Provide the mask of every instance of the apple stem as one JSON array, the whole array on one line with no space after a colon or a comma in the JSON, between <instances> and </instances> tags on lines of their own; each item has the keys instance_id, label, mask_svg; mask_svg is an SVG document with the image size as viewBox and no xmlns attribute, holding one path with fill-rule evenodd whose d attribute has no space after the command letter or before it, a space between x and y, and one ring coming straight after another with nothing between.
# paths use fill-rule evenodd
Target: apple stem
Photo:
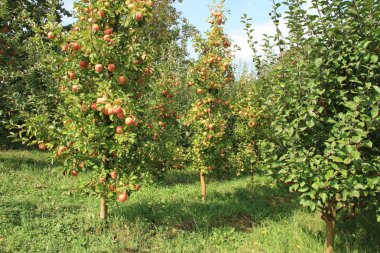
<instances>
[{"instance_id":1,"label":"apple stem","mask_svg":"<svg viewBox=\"0 0 380 253\"><path fill-rule=\"evenodd\" d=\"M105 197L101 197L100 200L100 219L102 220L106 220L107 218L107 212L108 206L107 201Z\"/></svg>"}]
</instances>

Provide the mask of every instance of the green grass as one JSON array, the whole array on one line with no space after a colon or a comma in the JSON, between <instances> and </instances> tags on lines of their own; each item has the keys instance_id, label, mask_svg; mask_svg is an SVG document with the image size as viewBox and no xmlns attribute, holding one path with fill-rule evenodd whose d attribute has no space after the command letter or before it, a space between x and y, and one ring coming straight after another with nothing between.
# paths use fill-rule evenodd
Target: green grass
<instances>
[{"instance_id":1,"label":"green grass","mask_svg":"<svg viewBox=\"0 0 380 253\"><path fill-rule=\"evenodd\" d=\"M270 187L270 180L256 175L254 189L247 187L248 178L222 180L211 179L208 185L208 201L205 205L200 202L200 189L197 175L189 173L184 174L170 173L160 182L155 185L143 188L125 203L111 203L109 209L109 221L107 225L102 223L97 219L99 199L82 194L75 190L80 184L80 178L64 177L59 165L52 167L45 153L27 151L2 151L0 155L0 252L198 252L266 252L271 253L324 252L324 224L317 213L313 214L309 213L298 205L297 196L291 195L284 189ZM373 212L361 214L355 221L343 222L342 218L338 223L336 242L336 252L379 253L379 241L380 229Z\"/></svg>"}]
</instances>

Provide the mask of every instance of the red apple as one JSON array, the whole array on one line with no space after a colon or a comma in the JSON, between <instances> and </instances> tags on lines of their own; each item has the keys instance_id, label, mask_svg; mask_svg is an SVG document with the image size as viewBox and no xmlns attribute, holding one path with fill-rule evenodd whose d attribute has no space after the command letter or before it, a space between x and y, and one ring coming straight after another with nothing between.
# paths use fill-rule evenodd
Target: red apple
<instances>
[{"instance_id":1,"label":"red apple","mask_svg":"<svg viewBox=\"0 0 380 253\"><path fill-rule=\"evenodd\" d=\"M121 134L123 130L123 127L121 126L117 126L115 132L116 130L116 134Z\"/></svg>"},{"instance_id":2,"label":"red apple","mask_svg":"<svg viewBox=\"0 0 380 253\"><path fill-rule=\"evenodd\" d=\"M130 126L134 125L134 119L133 118L129 116L129 118L128 116L125 120L125 124L128 126Z\"/></svg>"},{"instance_id":3,"label":"red apple","mask_svg":"<svg viewBox=\"0 0 380 253\"><path fill-rule=\"evenodd\" d=\"M126 77L122 76L118 76L117 80L120 85L123 85L127 83L128 79Z\"/></svg>"},{"instance_id":4,"label":"red apple","mask_svg":"<svg viewBox=\"0 0 380 253\"><path fill-rule=\"evenodd\" d=\"M115 114L119 114L123 112L121 106L115 106L113 109L113 113Z\"/></svg>"},{"instance_id":5,"label":"red apple","mask_svg":"<svg viewBox=\"0 0 380 253\"><path fill-rule=\"evenodd\" d=\"M115 171L112 171L110 174L110 175L112 179L116 179L118 175L119 174Z\"/></svg>"},{"instance_id":6,"label":"red apple","mask_svg":"<svg viewBox=\"0 0 380 253\"><path fill-rule=\"evenodd\" d=\"M61 50L66 52L67 50L68 52L68 45L67 44L63 44L62 46L61 44Z\"/></svg>"},{"instance_id":7,"label":"red apple","mask_svg":"<svg viewBox=\"0 0 380 253\"><path fill-rule=\"evenodd\" d=\"M116 114L117 118L122 119L125 117L124 113L122 112L120 113L118 113Z\"/></svg>"},{"instance_id":8,"label":"red apple","mask_svg":"<svg viewBox=\"0 0 380 253\"><path fill-rule=\"evenodd\" d=\"M109 190L112 192L116 190L116 187L113 185L109 185Z\"/></svg>"},{"instance_id":9,"label":"red apple","mask_svg":"<svg viewBox=\"0 0 380 253\"><path fill-rule=\"evenodd\" d=\"M142 187L139 185L135 185L135 190L138 191L140 191L138 190Z\"/></svg>"},{"instance_id":10,"label":"red apple","mask_svg":"<svg viewBox=\"0 0 380 253\"><path fill-rule=\"evenodd\" d=\"M92 30L93 32L98 31L100 30L100 26L97 24L93 24L92 26Z\"/></svg>"},{"instance_id":11,"label":"red apple","mask_svg":"<svg viewBox=\"0 0 380 253\"><path fill-rule=\"evenodd\" d=\"M95 111L96 109L97 111L97 105L94 101L91 105L91 109Z\"/></svg>"},{"instance_id":12,"label":"red apple","mask_svg":"<svg viewBox=\"0 0 380 253\"><path fill-rule=\"evenodd\" d=\"M71 173L72 176L77 176L78 175L78 171L74 170L72 170Z\"/></svg>"},{"instance_id":13,"label":"red apple","mask_svg":"<svg viewBox=\"0 0 380 253\"><path fill-rule=\"evenodd\" d=\"M100 10L98 11L97 12L98 16L100 16L102 18L106 17L105 16L105 11L101 10Z\"/></svg>"},{"instance_id":14,"label":"red apple","mask_svg":"<svg viewBox=\"0 0 380 253\"><path fill-rule=\"evenodd\" d=\"M117 69L116 68L115 64L108 64L107 69L109 70L107 71L113 72Z\"/></svg>"},{"instance_id":15,"label":"red apple","mask_svg":"<svg viewBox=\"0 0 380 253\"><path fill-rule=\"evenodd\" d=\"M56 36L55 35L53 32L48 32L47 37L49 37L47 38L51 40L55 39Z\"/></svg>"},{"instance_id":16,"label":"red apple","mask_svg":"<svg viewBox=\"0 0 380 253\"><path fill-rule=\"evenodd\" d=\"M71 88L73 92L80 92L80 85L78 84L75 84L74 86L73 84Z\"/></svg>"},{"instance_id":17,"label":"red apple","mask_svg":"<svg viewBox=\"0 0 380 253\"><path fill-rule=\"evenodd\" d=\"M142 14L138 12L137 14L136 12L135 19L135 20L139 22L143 20L143 15Z\"/></svg>"},{"instance_id":18,"label":"red apple","mask_svg":"<svg viewBox=\"0 0 380 253\"><path fill-rule=\"evenodd\" d=\"M81 69L86 69L88 66L88 62L83 60L79 62L81 63L79 64Z\"/></svg>"},{"instance_id":19,"label":"red apple","mask_svg":"<svg viewBox=\"0 0 380 253\"><path fill-rule=\"evenodd\" d=\"M107 35L111 35L113 30L112 28L107 28L104 30L104 34Z\"/></svg>"},{"instance_id":20,"label":"red apple","mask_svg":"<svg viewBox=\"0 0 380 253\"><path fill-rule=\"evenodd\" d=\"M124 192L118 195L118 201L121 202L125 202L128 198L128 194L125 192Z\"/></svg>"},{"instance_id":21,"label":"red apple","mask_svg":"<svg viewBox=\"0 0 380 253\"><path fill-rule=\"evenodd\" d=\"M95 67L95 71L99 73L101 73L104 69L103 65L101 64L96 64Z\"/></svg>"},{"instance_id":22,"label":"red apple","mask_svg":"<svg viewBox=\"0 0 380 253\"><path fill-rule=\"evenodd\" d=\"M81 48L81 46L76 42L75 42L71 44L74 50L79 51Z\"/></svg>"},{"instance_id":23,"label":"red apple","mask_svg":"<svg viewBox=\"0 0 380 253\"><path fill-rule=\"evenodd\" d=\"M43 142L41 142L41 144L40 142L38 146L40 150L46 150L47 147L45 143Z\"/></svg>"},{"instance_id":24,"label":"red apple","mask_svg":"<svg viewBox=\"0 0 380 253\"><path fill-rule=\"evenodd\" d=\"M75 77L75 72L70 71L69 73L68 71L68 75L69 79L73 80Z\"/></svg>"},{"instance_id":25,"label":"red apple","mask_svg":"<svg viewBox=\"0 0 380 253\"><path fill-rule=\"evenodd\" d=\"M200 94L204 91L200 88L198 88L197 91L198 94Z\"/></svg>"},{"instance_id":26,"label":"red apple","mask_svg":"<svg viewBox=\"0 0 380 253\"><path fill-rule=\"evenodd\" d=\"M107 35L107 34L103 36L103 40L109 42L111 39L110 35Z\"/></svg>"}]
</instances>

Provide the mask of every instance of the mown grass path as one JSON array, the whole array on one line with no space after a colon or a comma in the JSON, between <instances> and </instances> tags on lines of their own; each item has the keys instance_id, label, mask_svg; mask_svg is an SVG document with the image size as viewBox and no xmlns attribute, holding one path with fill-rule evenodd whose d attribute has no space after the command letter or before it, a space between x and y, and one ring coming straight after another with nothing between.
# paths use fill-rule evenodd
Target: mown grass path
<instances>
[{"instance_id":1,"label":"mown grass path","mask_svg":"<svg viewBox=\"0 0 380 253\"><path fill-rule=\"evenodd\" d=\"M255 188L247 187L248 178L222 180L212 179L208 186L209 198L206 204L201 204L199 184L197 174L185 173L168 173L165 179L151 186L143 188L123 204L114 202L110 204L110 217L108 225L100 224L97 218L98 210L98 199L94 196L89 196L76 190L80 184L81 176L76 178L63 176L59 165L51 166L45 153L25 151L0 151L0 252L198 252L263 252L267 253L302 252L324 252L324 224L320 219L318 213L312 215L297 205L297 196L289 194L285 189L271 187L270 180L262 176L255 176ZM380 226L375 221L375 213L369 212L354 221L343 222L343 216L338 224L336 243L336 252L345 252L369 253L380 252Z\"/></svg>"}]
</instances>

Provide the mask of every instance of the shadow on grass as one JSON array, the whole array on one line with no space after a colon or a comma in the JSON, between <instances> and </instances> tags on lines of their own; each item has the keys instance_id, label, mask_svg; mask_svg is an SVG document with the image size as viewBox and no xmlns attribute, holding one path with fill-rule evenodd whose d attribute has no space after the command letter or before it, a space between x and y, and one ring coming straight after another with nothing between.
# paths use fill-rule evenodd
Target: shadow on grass
<instances>
[{"instance_id":1,"label":"shadow on grass","mask_svg":"<svg viewBox=\"0 0 380 253\"><path fill-rule=\"evenodd\" d=\"M200 176L199 171L176 170L172 170L167 172L160 177L157 177L155 181L156 181L158 185L171 186L180 184L185 185L192 185L200 181ZM209 173L206 177L207 182L218 182L229 181L237 178L234 170L232 170L228 172L218 173ZM255 172L255 175L261 175L261 172Z\"/></svg>"},{"instance_id":2,"label":"shadow on grass","mask_svg":"<svg viewBox=\"0 0 380 253\"><path fill-rule=\"evenodd\" d=\"M215 228L229 227L239 231L244 231L248 232L261 223L264 219L278 220L294 211L298 205L294 198L278 189L262 186L252 190L245 188L239 188L232 192L224 193L213 192L208 195L209 201L205 204L195 200L173 200L166 202L153 202L149 203L145 202L135 203L118 210L117 216L120 216L129 221L139 220L143 220L155 227L158 226L173 228L177 230L206 232Z\"/></svg>"},{"instance_id":3,"label":"shadow on grass","mask_svg":"<svg viewBox=\"0 0 380 253\"><path fill-rule=\"evenodd\" d=\"M0 225L13 227L18 226L22 226L23 221L27 221L29 222L34 219L47 218L51 219L58 214L66 215L68 213L77 214L82 208L81 206L77 205L70 204L62 206L58 209L45 208L41 209L38 205L29 201L5 201L0 203L0 216L3 219L0 221Z\"/></svg>"},{"instance_id":4,"label":"shadow on grass","mask_svg":"<svg viewBox=\"0 0 380 253\"><path fill-rule=\"evenodd\" d=\"M33 169L39 170L48 168L52 166L50 158L49 153L45 152L35 151L0 151L0 164L2 164L4 169L12 170Z\"/></svg>"}]
</instances>

